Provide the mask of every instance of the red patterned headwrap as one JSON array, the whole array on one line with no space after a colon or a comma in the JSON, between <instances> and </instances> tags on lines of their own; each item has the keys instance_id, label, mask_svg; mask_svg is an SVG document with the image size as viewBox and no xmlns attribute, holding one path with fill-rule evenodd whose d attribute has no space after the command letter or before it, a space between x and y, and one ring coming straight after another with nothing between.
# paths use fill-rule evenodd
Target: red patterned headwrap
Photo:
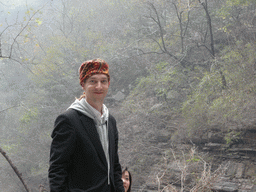
<instances>
[{"instance_id":1,"label":"red patterned headwrap","mask_svg":"<svg viewBox=\"0 0 256 192\"><path fill-rule=\"evenodd\" d=\"M83 86L84 86L84 84L85 80L95 74L104 74L108 76L108 80L110 80L109 71L109 67L107 63L104 60L100 59L96 59L92 60L89 60L82 63L79 69L79 73L80 85Z\"/></svg>"}]
</instances>

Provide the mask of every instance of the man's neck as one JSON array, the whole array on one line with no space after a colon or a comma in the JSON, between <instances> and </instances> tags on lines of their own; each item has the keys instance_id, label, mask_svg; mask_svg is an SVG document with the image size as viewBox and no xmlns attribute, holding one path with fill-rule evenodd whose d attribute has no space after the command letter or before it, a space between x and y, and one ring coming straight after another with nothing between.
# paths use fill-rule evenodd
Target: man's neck
<instances>
[{"instance_id":1,"label":"man's neck","mask_svg":"<svg viewBox=\"0 0 256 192\"><path fill-rule=\"evenodd\" d=\"M94 102L88 101L86 98L87 103L89 104L98 111L102 114L103 102Z\"/></svg>"}]
</instances>

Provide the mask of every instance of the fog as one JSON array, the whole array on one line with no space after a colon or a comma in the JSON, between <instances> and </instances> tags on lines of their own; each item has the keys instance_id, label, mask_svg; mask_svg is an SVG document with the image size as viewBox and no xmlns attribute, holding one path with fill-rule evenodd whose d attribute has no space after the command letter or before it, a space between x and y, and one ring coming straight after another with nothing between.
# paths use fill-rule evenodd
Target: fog
<instances>
[{"instance_id":1,"label":"fog","mask_svg":"<svg viewBox=\"0 0 256 192\"><path fill-rule=\"evenodd\" d=\"M224 162L208 151L202 154L203 149L210 143L222 144L226 151L246 143L248 148L254 147L250 139L245 140L245 136L253 136L255 127L255 81L255 43L256 37L255 8L256 2L252 0L240 1L226 0L220 1L174 0L170 1L113 0L102 1L98 0L12 0L6 1L0 0L0 150L0 190L6 192L27 191L24 183L30 191L38 191L41 184L45 191L49 191L48 180L49 156L52 132L55 119L61 113L83 92L79 84L78 69L82 62L90 59L103 58L110 66L111 85L105 103L117 121L119 133L119 156L122 168L128 166L133 176L133 191L160 191L166 187L170 191L190 191L194 186L203 187L197 181L201 180L202 171L206 172L206 162L214 168L209 168L209 174ZM246 166L255 160L253 151L250 155L240 152L238 161L244 163L245 170L250 170ZM254 175L245 171L243 177L252 182L256 179ZM19 173L15 173L11 166L15 166ZM210 183L216 181L211 177ZM233 162L230 157L224 157ZM184 175L188 178L186 183Z\"/></svg>"}]
</instances>

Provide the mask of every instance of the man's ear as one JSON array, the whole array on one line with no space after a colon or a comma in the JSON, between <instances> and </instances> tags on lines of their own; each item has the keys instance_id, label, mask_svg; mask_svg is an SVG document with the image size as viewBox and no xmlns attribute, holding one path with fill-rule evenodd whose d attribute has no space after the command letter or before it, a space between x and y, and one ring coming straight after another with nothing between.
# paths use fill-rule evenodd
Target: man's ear
<instances>
[{"instance_id":1,"label":"man's ear","mask_svg":"<svg viewBox=\"0 0 256 192\"><path fill-rule=\"evenodd\" d=\"M108 83L108 86L110 86L110 80Z\"/></svg>"}]
</instances>

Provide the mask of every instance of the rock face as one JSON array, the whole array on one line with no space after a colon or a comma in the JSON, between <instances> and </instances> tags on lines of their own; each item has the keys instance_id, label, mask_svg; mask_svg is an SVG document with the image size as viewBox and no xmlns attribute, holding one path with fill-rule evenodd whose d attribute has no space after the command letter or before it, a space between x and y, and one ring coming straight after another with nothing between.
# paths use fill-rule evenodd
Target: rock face
<instances>
[{"instance_id":1,"label":"rock face","mask_svg":"<svg viewBox=\"0 0 256 192\"><path fill-rule=\"evenodd\" d=\"M255 183L256 179L256 159L255 136L255 130L247 130L242 133L240 137L235 139L228 144L218 143L213 143L209 142L204 144L202 148L203 151L207 152L214 157L215 164L222 163L227 163L228 161L228 166L225 173L223 177L219 178L212 186L212 190L215 192L256 192L256 187ZM211 141L210 137L208 141Z\"/></svg>"},{"instance_id":2,"label":"rock face","mask_svg":"<svg viewBox=\"0 0 256 192\"><path fill-rule=\"evenodd\" d=\"M256 185L254 185L251 179L244 179L245 165L242 163L240 163L230 162L230 166L227 169L227 170L226 174L222 177L218 178L216 182L212 184L212 191L217 192L255 192L256 190Z\"/></svg>"},{"instance_id":3,"label":"rock face","mask_svg":"<svg viewBox=\"0 0 256 192\"><path fill-rule=\"evenodd\" d=\"M123 92L119 91L115 94L115 95L107 97L105 99L104 103L109 107L113 107L119 105L117 104L124 100L125 96L125 94Z\"/></svg>"},{"instance_id":4,"label":"rock face","mask_svg":"<svg viewBox=\"0 0 256 192\"><path fill-rule=\"evenodd\" d=\"M125 98L125 94L120 91L118 91L114 96L113 94L113 98L118 101L121 101Z\"/></svg>"},{"instance_id":5,"label":"rock face","mask_svg":"<svg viewBox=\"0 0 256 192\"><path fill-rule=\"evenodd\" d=\"M246 132L239 138L239 142L232 142L228 144L223 142L224 138L221 138L218 132L218 140L212 133L211 137L215 139L212 140L209 138L202 141L206 141L203 143L197 142L200 144L196 146L200 149L200 151L212 158L211 165L212 163L213 170L217 170L219 166L223 167L223 172L213 181L215 182L209 184L210 188L212 192L256 192L256 150L254 142L254 134ZM171 170L171 174L166 180L177 188L175 189L179 189L182 183L176 182L180 176L182 171L180 170L173 163L173 166L169 165L169 169ZM155 137L156 141L152 140L152 142L158 144L168 142L169 138ZM144 191L151 192L157 192L158 190L155 184L151 186L148 184ZM190 185L191 182L193 186L192 178L191 179L188 174L186 180L186 185ZM162 183L161 190L169 183L165 182L167 183ZM167 188L165 191L168 192Z\"/></svg>"},{"instance_id":6,"label":"rock face","mask_svg":"<svg viewBox=\"0 0 256 192\"><path fill-rule=\"evenodd\" d=\"M238 192L238 184L233 182L227 181L226 180L228 179L224 178L220 178L220 180L217 184L216 182L212 188L213 191L216 192Z\"/></svg>"}]
</instances>

